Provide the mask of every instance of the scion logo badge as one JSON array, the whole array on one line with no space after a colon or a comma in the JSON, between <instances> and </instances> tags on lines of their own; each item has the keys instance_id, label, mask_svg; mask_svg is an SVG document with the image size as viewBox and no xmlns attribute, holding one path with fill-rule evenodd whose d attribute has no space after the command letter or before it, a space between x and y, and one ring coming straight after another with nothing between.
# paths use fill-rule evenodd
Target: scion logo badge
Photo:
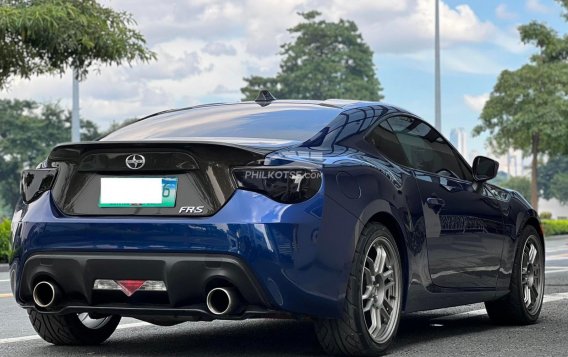
<instances>
[{"instance_id":1,"label":"scion logo badge","mask_svg":"<svg viewBox=\"0 0 568 357\"><path fill-rule=\"evenodd\" d=\"M125 161L127 167L131 169L138 169L142 168L145 164L145 157L139 154L132 154L127 157Z\"/></svg>"}]
</instances>

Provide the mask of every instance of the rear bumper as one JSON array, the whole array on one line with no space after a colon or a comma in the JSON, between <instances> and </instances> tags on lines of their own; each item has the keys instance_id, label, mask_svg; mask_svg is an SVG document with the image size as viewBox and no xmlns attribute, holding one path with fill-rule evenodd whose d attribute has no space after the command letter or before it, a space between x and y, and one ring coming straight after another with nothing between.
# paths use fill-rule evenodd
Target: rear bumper
<instances>
[{"instance_id":1,"label":"rear bumper","mask_svg":"<svg viewBox=\"0 0 568 357\"><path fill-rule=\"evenodd\" d=\"M340 316L343 306L359 221L334 201L320 193L306 202L292 205L284 205L252 192L237 190L234 195L216 215L207 218L147 217L68 217L58 212L47 193L19 212L14 237L15 258L11 265L14 294L18 303L31 308L31 285L40 274L50 274L66 293L70 290L69 300L61 305L56 313L83 311L121 311L122 315L133 316L141 313L172 316L184 315L210 317L204 307L204 288L215 274L234 280L234 284L246 299L250 311L243 311L240 318L277 312L293 315L327 317L331 318ZM168 296L157 305L146 301L98 301L92 293L93 279L121 279L162 280L167 282Z\"/></svg>"},{"instance_id":2,"label":"rear bumper","mask_svg":"<svg viewBox=\"0 0 568 357\"><path fill-rule=\"evenodd\" d=\"M51 308L42 312L58 314L70 312L90 312L113 313L127 316L168 315L187 316L202 319L211 319L216 317L206 309L205 302L207 292L219 284L232 286L237 289L242 300L242 307L230 318L241 318L274 314L271 304L261 286L246 265L238 258L226 255L181 254L110 254L100 253L98 254L38 254L29 258L23 266L19 285L18 302L28 308L34 308L32 294L33 288L38 281L45 280L55 282L63 293L61 299ZM129 297L121 291L109 291L93 290L95 279L125 280L132 279L163 281L167 288L167 292L155 291L138 291Z\"/></svg>"}]
</instances>

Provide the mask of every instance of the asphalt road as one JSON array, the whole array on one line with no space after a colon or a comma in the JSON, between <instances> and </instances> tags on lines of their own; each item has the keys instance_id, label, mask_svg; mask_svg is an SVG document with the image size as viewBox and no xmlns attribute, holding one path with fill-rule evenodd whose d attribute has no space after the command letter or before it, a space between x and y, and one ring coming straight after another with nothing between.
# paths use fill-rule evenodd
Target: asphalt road
<instances>
[{"instance_id":1,"label":"asphalt road","mask_svg":"<svg viewBox=\"0 0 568 357\"><path fill-rule=\"evenodd\" d=\"M171 327L156 327L130 319L124 319L115 334L104 345L93 347L59 347L50 345L37 337L27 318L26 312L18 307L11 297L7 273L0 273L0 356L60 356L91 355L114 356L122 355L149 356L191 355L200 356L275 356L322 355L310 321L254 320L238 322L209 322L187 323ZM502 327L491 324L481 304L406 315L402 320L397 342L390 352L391 356L430 356L449 355L472 356L496 355L509 356L563 356L568 354L568 236L547 239L547 281L545 302L539 323L531 326L517 327Z\"/></svg>"}]
</instances>

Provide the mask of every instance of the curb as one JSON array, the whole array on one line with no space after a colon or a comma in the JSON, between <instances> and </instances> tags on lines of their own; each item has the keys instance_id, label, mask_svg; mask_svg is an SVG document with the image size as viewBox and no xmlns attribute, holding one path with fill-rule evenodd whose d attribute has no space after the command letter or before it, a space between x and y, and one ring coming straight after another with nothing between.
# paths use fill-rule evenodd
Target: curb
<instances>
[{"instance_id":1,"label":"curb","mask_svg":"<svg viewBox=\"0 0 568 357\"><path fill-rule=\"evenodd\" d=\"M7 264L0 264L0 273L8 272L9 270L9 265Z\"/></svg>"}]
</instances>

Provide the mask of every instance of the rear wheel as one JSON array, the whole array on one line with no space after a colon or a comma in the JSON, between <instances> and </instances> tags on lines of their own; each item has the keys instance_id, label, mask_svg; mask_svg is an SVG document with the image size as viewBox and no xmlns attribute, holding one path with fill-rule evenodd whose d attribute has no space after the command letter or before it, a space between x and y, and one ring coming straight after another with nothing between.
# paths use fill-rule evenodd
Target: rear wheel
<instances>
[{"instance_id":1,"label":"rear wheel","mask_svg":"<svg viewBox=\"0 0 568 357\"><path fill-rule=\"evenodd\" d=\"M323 320L316 322L316 333L323 348L328 354L339 355L375 355L384 353L394 340L400 320L402 293L402 272L400 255L394 237L386 227L377 223L370 223L365 228L360 237L355 254L347 291L345 305L342 318L335 320Z\"/></svg>"},{"instance_id":2,"label":"rear wheel","mask_svg":"<svg viewBox=\"0 0 568 357\"><path fill-rule=\"evenodd\" d=\"M42 313L31 309L28 313L31 322L38 335L48 342L57 345L96 345L101 343L108 339L116 329L120 321L121 316L110 316L99 318L91 318L88 313L61 315L55 315Z\"/></svg>"},{"instance_id":3,"label":"rear wheel","mask_svg":"<svg viewBox=\"0 0 568 357\"><path fill-rule=\"evenodd\" d=\"M535 323L539 317L542 306L544 291L545 280L544 257L544 247L536 229L531 226L527 226L522 233L518 245L514 263L510 286L510 293L504 297L498 300L485 303L486 309L491 320L500 324L518 324L522 325Z\"/></svg>"}]
</instances>

